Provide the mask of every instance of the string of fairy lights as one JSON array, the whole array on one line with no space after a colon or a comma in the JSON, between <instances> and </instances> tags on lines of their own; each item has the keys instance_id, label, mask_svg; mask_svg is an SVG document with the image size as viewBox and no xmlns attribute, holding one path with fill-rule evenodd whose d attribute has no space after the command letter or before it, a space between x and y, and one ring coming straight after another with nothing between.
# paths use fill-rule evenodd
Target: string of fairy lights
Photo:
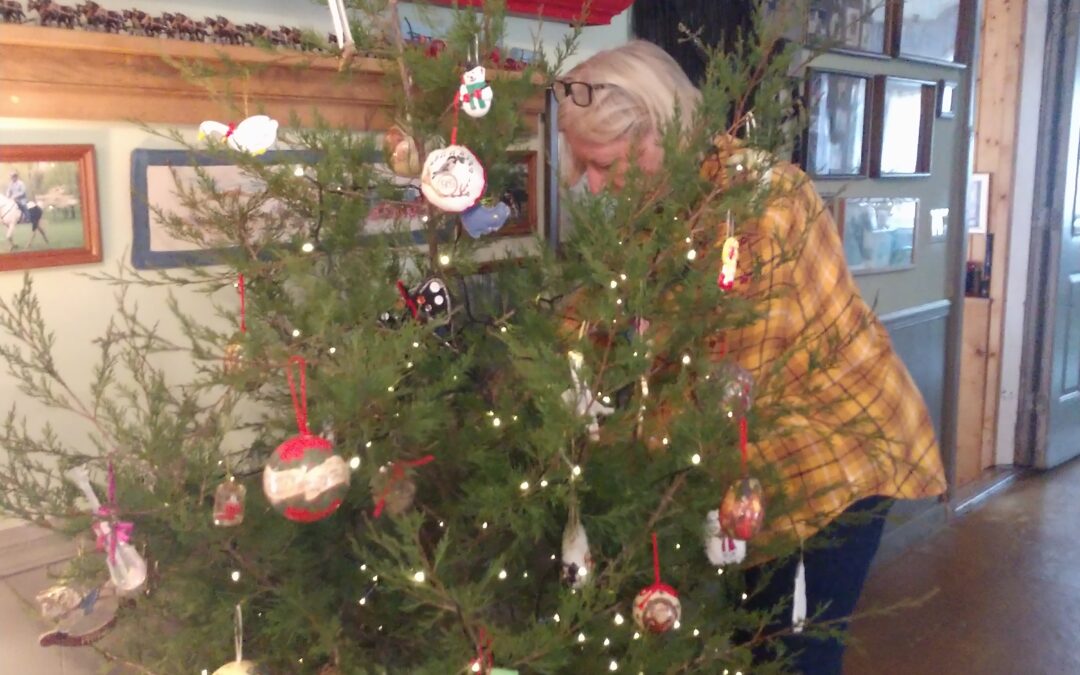
<instances>
[{"instance_id":1,"label":"string of fairy lights","mask_svg":"<svg viewBox=\"0 0 1080 675\"><path fill-rule=\"evenodd\" d=\"M373 573L369 586L357 600L357 605L365 608L371 605L379 585L380 576ZM518 415L514 414L505 417L494 410L488 410L486 415L492 427L498 429L507 424L518 421ZM521 480L518 487L521 493L528 493L538 487L542 489L549 486L549 480L544 476L535 485L527 478ZM407 578L417 585L428 583L428 574L421 569L408 573ZM630 281L627 273L620 273L607 284L612 291L618 291L621 284ZM570 481L580 480L584 474L580 464L570 463L568 477ZM699 256L690 236L684 240L689 246L686 255L687 261L694 261ZM363 462L358 454L347 461L351 471L357 471ZM620 628L626 625L627 621L623 614L616 612L612 620L615 627ZM690 466L699 466L702 462L702 454L695 452L687 457ZM504 567L493 576L500 581L508 580L512 573ZM474 659L467 670L480 673L484 667L480 659ZM231 582L240 583L242 571L233 568L228 575ZM585 645L591 638L583 631L578 631L575 640L580 645ZM595 391L596 398L608 406L612 399L601 391ZM300 246L303 253L312 253L316 246L309 241ZM451 256L444 253L439 256L439 263L443 266L450 266ZM612 672L618 671L620 666L617 659L611 658L607 669ZM689 366L692 362L691 354L683 354L680 359L683 366ZM604 636L601 645L606 649L612 646L612 636ZM632 357L650 358L652 353L635 350ZM630 638L636 641L642 638L641 630L634 630ZM557 611L550 619L557 624L563 621ZM301 329L292 329L292 338L301 338ZM700 637L701 630L695 627L690 631L694 638ZM366 572L369 568L365 562L359 565L360 572ZM682 627L682 623L676 619L673 628L679 631ZM670 438L664 436L661 441L664 446L670 445ZM499 325L500 333L508 332L508 325ZM418 350L421 346L420 341L414 341L411 347ZM303 167L297 167L296 176L304 175ZM616 297L616 305L623 306L623 297ZM332 355L336 353L336 347L330 346L327 351ZM488 529L489 523L485 520L481 526L482 531ZM529 579L529 571L522 571L521 578ZM366 449L372 448L374 442L369 440L365 444ZM643 396L648 396L647 382L642 390ZM717 570L718 575L724 575L724 569L721 565ZM386 390L394 393L395 387L391 384ZM445 521L439 520L439 528L445 528ZM723 675L731 675L730 669L723 669ZM681 543L674 543L675 550L681 549ZM405 368L411 369L414 365L410 360ZM749 595L742 593L741 600L746 601ZM202 675L208 675L208 669L201 669ZM551 554L551 560L557 560L557 555ZM381 633L385 627L380 625L377 629ZM741 671L735 671L733 675L743 675ZM303 664L303 658L299 658L298 663Z\"/></svg>"}]
</instances>

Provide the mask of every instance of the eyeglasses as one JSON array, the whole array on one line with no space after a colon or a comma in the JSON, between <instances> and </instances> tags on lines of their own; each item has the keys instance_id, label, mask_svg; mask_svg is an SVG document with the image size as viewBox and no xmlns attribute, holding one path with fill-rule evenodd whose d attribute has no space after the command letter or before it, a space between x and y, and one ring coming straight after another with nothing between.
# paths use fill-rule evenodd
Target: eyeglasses
<instances>
[{"instance_id":1,"label":"eyeglasses","mask_svg":"<svg viewBox=\"0 0 1080 675\"><path fill-rule=\"evenodd\" d=\"M572 101L577 105L581 107L587 107L593 103L593 91L615 86L601 83L597 84L579 81L569 81L555 80L551 86L553 92L557 101L561 103L568 99Z\"/></svg>"}]
</instances>

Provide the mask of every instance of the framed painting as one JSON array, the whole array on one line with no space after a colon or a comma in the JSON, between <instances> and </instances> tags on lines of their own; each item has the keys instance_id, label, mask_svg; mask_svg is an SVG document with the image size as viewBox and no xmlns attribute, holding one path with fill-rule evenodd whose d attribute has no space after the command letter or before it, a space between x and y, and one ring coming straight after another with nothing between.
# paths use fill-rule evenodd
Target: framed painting
<instances>
[{"instance_id":1,"label":"framed painting","mask_svg":"<svg viewBox=\"0 0 1080 675\"><path fill-rule=\"evenodd\" d=\"M166 213L184 218L186 210L178 191L181 186L190 187L200 180L200 173L213 181L217 190L247 195L259 192L265 187L258 178L247 173L221 156L180 150L155 150L137 149L132 152L131 177L133 238L131 260L135 269L156 269L218 264L224 260L224 253L236 249L232 244L210 235L195 241L172 233L159 216ZM312 161L312 154L302 151L271 151L260 157L261 162L273 164L303 164ZM283 207L270 199L263 207L269 212Z\"/></svg>"},{"instance_id":2,"label":"framed painting","mask_svg":"<svg viewBox=\"0 0 1080 675\"><path fill-rule=\"evenodd\" d=\"M942 64L955 65L963 0L901 0L896 13L897 18L891 53L902 58Z\"/></svg>"},{"instance_id":3,"label":"framed painting","mask_svg":"<svg viewBox=\"0 0 1080 675\"><path fill-rule=\"evenodd\" d=\"M854 274L903 270L915 267L914 251L919 210L919 198L867 198L857 197L840 199L837 204L837 221L840 226L846 260L849 268Z\"/></svg>"},{"instance_id":4,"label":"framed painting","mask_svg":"<svg viewBox=\"0 0 1080 675\"><path fill-rule=\"evenodd\" d=\"M812 0L807 8L806 43L813 47L832 51L856 53L860 55L887 58L888 36L892 17L885 0Z\"/></svg>"},{"instance_id":5,"label":"framed painting","mask_svg":"<svg viewBox=\"0 0 1080 675\"><path fill-rule=\"evenodd\" d=\"M3 187L0 198L0 271L95 263L102 260L100 225L96 179L94 145L0 145L0 177Z\"/></svg>"}]
</instances>

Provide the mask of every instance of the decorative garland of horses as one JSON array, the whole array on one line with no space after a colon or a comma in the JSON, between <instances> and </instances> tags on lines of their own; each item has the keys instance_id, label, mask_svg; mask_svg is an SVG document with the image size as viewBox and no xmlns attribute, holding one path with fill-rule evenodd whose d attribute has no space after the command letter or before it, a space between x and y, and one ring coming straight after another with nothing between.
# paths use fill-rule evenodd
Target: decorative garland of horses
<instances>
[{"instance_id":1,"label":"decorative garland of horses","mask_svg":"<svg viewBox=\"0 0 1080 675\"><path fill-rule=\"evenodd\" d=\"M9 23L28 23L46 26L201 42L234 45L267 45L305 51L338 51L336 34L329 34L325 44L320 45L318 36L298 28L283 26L273 29L257 23L237 24L223 16L207 17L200 21L179 13L164 13L156 17L138 9L118 11L105 9L92 0L73 6L62 5L51 0L28 0L25 11L19 0L0 0L0 20ZM406 42L423 50L430 56L436 56L445 46L443 40L415 32L406 19L402 32ZM508 70L521 70L537 55L518 49L512 49L506 58L500 58L499 50L493 50L490 57L495 66Z\"/></svg>"}]
</instances>

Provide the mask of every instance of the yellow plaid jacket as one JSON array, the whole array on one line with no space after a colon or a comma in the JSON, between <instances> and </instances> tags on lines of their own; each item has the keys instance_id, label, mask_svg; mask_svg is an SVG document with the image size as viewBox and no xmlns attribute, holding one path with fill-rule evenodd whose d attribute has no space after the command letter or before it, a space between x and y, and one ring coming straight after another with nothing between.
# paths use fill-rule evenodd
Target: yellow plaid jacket
<instances>
[{"instance_id":1,"label":"yellow plaid jacket","mask_svg":"<svg viewBox=\"0 0 1080 675\"><path fill-rule=\"evenodd\" d=\"M943 467L931 420L922 397L885 330L861 296L845 262L842 243L836 225L805 173L790 164L778 164L769 170L770 197L760 217L736 225L741 244L738 267L741 280L731 292L761 298L765 309L759 320L724 337L726 352L754 375L761 391L804 399L797 402L800 413L785 416L783 433L763 435L748 448L751 465L768 465L781 473L783 489L794 508L781 520L772 520L768 534L788 533L808 538L858 499L878 495L899 498L924 498L942 494L946 487ZM703 163L702 175L719 183L726 181L732 153L722 150ZM828 368L810 368L809 358L816 349L831 354ZM778 375L768 368L780 358L787 363Z\"/></svg>"}]
</instances>

